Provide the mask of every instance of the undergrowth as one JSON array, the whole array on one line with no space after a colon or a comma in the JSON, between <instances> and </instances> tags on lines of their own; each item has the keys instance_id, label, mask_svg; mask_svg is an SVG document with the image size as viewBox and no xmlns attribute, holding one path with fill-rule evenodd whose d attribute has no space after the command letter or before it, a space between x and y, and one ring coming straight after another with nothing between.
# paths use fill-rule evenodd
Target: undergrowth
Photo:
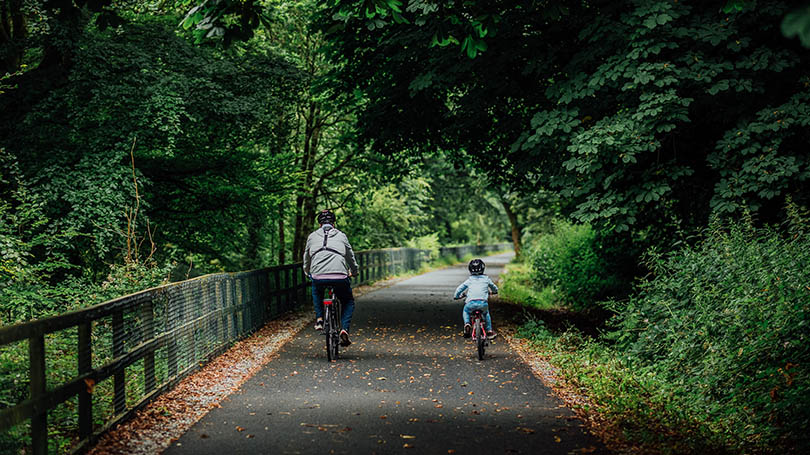
<instances>
[{"instance_id":1,"label":"undergrowth","mask_svg":"<svg viewBox=\"0 0 810 455\"><path fill-rule=\"evenodd\" d=\"M558 300L555 289L551 286L545 286L538 291L532 284L530 268L524 263L520 262L514 262L507 265L504 272L501 276L499 291L500 298L511 303L519 303L527 305L534 308L543 309L547 309L556 308Z\"/></svg>"},{"instance_id":2,"label":"undergrowth","mask_svg":"<svg viewBox=\"0 0 810 455\"><path fill-rule=\"evenodd\" d=\"M685 247L668 255L649 254L646 263L652 272L626 301L606 303L616 312L608 333L594 339L574 330L552 333L541 320L529 320L520 331L537 349L544 352L569 383L588 396L611 425L620 429L628 440L657 453L803 453L810 445L806 430L810 425L810 330L810 240L802 222L795 222L786 229L754 228L750 221L726 224L714 223L698 244Z\"/></svg>"}]
</instances>

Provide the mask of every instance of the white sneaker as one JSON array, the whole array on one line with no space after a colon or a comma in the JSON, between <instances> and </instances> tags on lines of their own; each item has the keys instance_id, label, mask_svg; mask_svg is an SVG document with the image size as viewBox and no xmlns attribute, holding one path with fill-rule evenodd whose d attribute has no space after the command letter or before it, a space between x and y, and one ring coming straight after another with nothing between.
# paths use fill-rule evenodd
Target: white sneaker
<instances>
[{"instance_id":1,"label":"white sneaker","mask_svg":"<svg viewBox=\"0 0 810 455\"><path fill-rule=\"evenodd\" d=\"M322 331L324 326L323 325L323 320L321 319L317 319L315 324L314 329L317 330Z\"/></svg>"}]
</instances>

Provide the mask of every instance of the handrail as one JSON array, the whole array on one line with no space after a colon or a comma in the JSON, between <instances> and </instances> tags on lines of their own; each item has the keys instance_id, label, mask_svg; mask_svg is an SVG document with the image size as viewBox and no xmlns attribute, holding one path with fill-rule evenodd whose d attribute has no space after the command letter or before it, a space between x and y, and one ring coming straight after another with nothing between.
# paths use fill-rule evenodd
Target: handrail
<instances>
[{"instance_id":1,"label":"handrail","mask_svg":"<svg viewBox=\"0 0 810 455\"><path fill-rule=\"evenodd\" d=\"M0 403L0 432L30 420L31 452L37 455L47 453L48 411L77 396L78 427L67 429L76 433L79 441L73 452L81 452L94 443L105 430L129 417L133 412L195 370L205 361L222 352L236 340L243 338L282 313L311 300L304 289L308 286L301 262L242 272L211 274L148 289L64 314L0 328L0 347L6 349L28 341L28 397L4 409ZM411 248L390 248L357 252L359 276L354 278L355 284L363 284L397 274L419 269L428 258L428 251ZM67 343L75 347L76 361L71 378L61 384L48 385L48 375L56 372L46 370L46 342L63 346ZM441 248L440 256L474 254L507 249L509 244ZM103 397L112 399L112 405L101 406L93 400L103 382L112 378L112 392ZM21 374L27 369L19 364Z\"/></svg>"}]
</instances>

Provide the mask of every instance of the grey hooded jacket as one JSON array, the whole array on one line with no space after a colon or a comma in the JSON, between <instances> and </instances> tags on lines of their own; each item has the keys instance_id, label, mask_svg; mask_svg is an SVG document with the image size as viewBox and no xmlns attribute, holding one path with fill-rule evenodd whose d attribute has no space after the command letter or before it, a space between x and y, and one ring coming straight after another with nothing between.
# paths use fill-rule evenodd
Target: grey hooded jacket
<instances>
[{"instance_id":1,"label":"grey hooded jacket","mask_svg":"<svg viewBox=\"0 0 810 455\"><path fill-rule=\"evenodd\" d=\"M353 250L345 234L332 226L327 224L310 234L307 240L303 258L303 268L305 273L315 279L336 279L348 277L349 270L355 277L358 273L358 267Z\"/></svg>"}]
</instances>

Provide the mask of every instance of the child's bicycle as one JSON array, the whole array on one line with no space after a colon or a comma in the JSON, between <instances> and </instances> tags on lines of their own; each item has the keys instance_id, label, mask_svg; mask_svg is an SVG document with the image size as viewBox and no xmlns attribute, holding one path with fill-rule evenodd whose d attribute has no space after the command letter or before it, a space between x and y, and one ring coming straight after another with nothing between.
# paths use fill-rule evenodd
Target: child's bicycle
<instances>
[{"instance_id":1,"label":"child's bicycle","mask_svg":"<svg viewBox=\"0 0 810 455\"><path fill-rule=\"evenodd\" d=\"M477 349L478 357L479 361L484 359L485 351L489 343L485 328L485 319L482 310L473 310L471 314L471 323L472 329L471 338Z\"/></svg>"},{"instance_id":2,"label":"child's bicycle","mask_svg":"<svg viewBox=\"0 0 810 455\"><path fill-rule=\"evenodd\" d=\"M486 348L489 344L489 340L487 336L485 324L485 317L482 310L476 309L471 312L470 322L471 324L471 340L476 346L479 361L484 359ZM456 299L457 300L463 299L467 296L463 294Z\"/></svg>"},{"instance_id":3,"label":"child's bicycle","mask_svg":"<svg viewBox=\"0 0 810 455\"><path fill-rule=\"evenodd\" d=\"M342 329L341 320L342 309L340 300L334 294L333 288L327 287L324 291L324 298L323 302L324 308L324 325L323 332L326 338L327 361L337 360L339 353L340 338L339 335Z\"/></svg>"}]
</instances>

